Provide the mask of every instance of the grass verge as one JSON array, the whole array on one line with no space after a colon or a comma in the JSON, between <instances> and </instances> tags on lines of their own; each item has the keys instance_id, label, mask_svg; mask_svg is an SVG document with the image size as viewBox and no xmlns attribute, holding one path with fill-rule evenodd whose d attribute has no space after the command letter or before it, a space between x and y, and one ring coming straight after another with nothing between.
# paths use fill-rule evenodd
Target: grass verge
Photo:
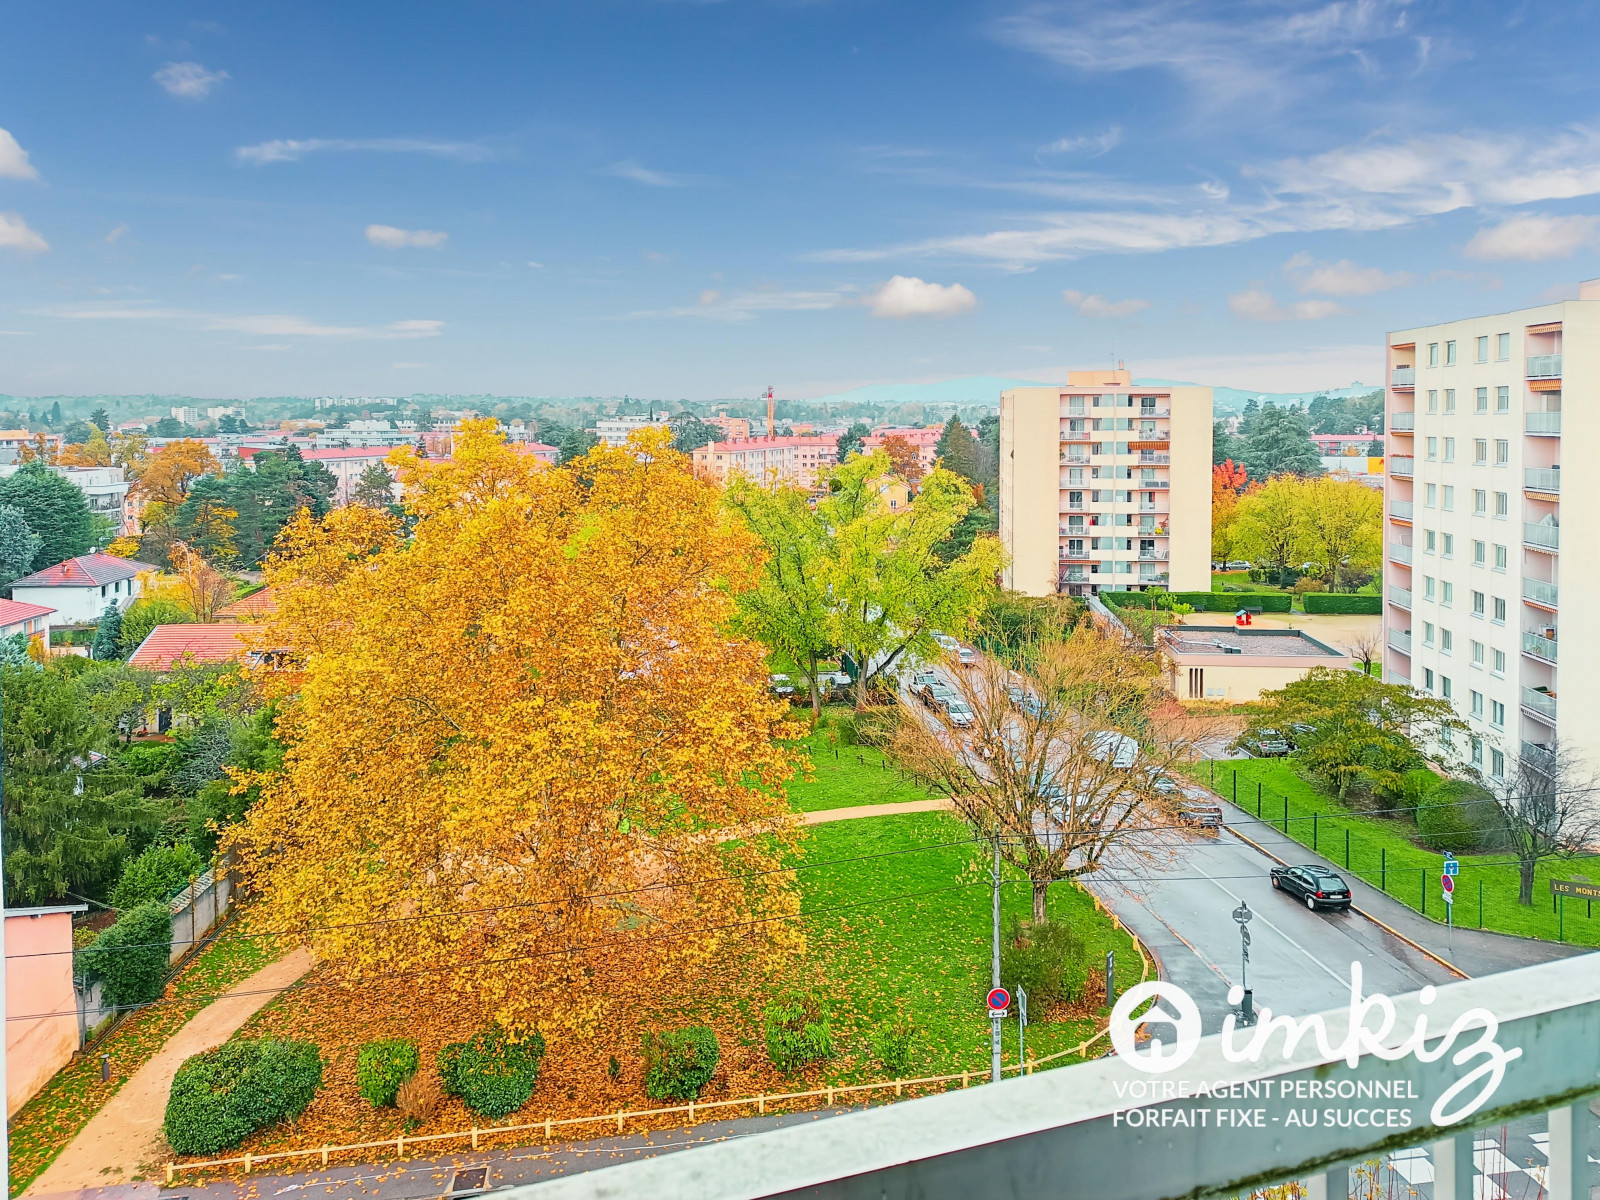
<instances>
[{"instance_id":1,"label":"grass verge","mask_svg":"<svg viewBox=\"0 0 1600 1200\"><path fill-rule=\"evenodd\" d=\"M853 806L884 804L929 799L931 795L914 782L904 779L892 760L879 750L870 746L838 744L833 728L825 725L795 745L808 753L812 763L811 778L795 778L786 789L795 809L805 812Z\"/></svg>"},{"instance_id":2,"label":"grass verge","mask_svg":"<svg viewBox=\"0 0 1600 1200\"><path fill-rule=\"evenodd\" d=\"M1291 758L1204 761L1191 768L1196 777L1245 811L1270 822L1286 837L1312 849L1430 919L1444 924L1445 912L1440 883L1443 855L1415 843L1416 825L1404 816L1386 817L1356 814L1302 776ZM1548 890L1551 878L1580 878L1600 865L1596 855L1577 860L1544 860L1537 869L1532 906L1518 904L1519 870L1516 859L1501 853L1461 854L1453 922L1458 926L1585 945L1600 945L1600 922L1590 902L1566 899L1562 913ZM1281 845L1273 848L1284 858L1293 858Z\"/></svg>"}]
</instances>

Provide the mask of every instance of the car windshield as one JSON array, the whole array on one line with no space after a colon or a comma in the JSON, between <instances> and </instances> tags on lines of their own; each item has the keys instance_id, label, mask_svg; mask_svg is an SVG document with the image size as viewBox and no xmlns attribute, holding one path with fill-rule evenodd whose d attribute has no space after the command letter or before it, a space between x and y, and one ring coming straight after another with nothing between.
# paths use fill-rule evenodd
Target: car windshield
<instances>
[{"instance_id":1,"label":"car windshield","mask_svg":"<svg viewBox=\"0 0 1600 1200\"><path fill-rule=\"evenodd\" d=\"M954 699L949 702L948 706L949 712L953 715L970 715L970 710L961 700Z\"/></svg>"}]
</instances>

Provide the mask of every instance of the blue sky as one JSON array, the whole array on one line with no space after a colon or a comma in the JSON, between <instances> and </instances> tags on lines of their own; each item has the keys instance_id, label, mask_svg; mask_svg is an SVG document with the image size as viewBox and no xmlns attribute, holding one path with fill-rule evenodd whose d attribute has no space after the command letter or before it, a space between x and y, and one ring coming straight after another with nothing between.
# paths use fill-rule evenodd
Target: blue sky
<instances>
[{"instance_id":1,"label":"blue sky","mask_svg":"<svg viewBox=\"0 0 1600 1200\"><path fill-rule=\"evenodd\" d=\"M1384 330L1557 298L1600 271L1600 97L1593 65L1600 9L1589 4L1336 2L901 3L885 0L311 5L285 1L267 7L163 3L10 6L0 97L0 393L180 392L211 396L432 391L685 397L821 394L864 383L997 374L1041 379L1120 356L1139 374L1283 391L1378 380Z\"/></svg>"}]
</instances>

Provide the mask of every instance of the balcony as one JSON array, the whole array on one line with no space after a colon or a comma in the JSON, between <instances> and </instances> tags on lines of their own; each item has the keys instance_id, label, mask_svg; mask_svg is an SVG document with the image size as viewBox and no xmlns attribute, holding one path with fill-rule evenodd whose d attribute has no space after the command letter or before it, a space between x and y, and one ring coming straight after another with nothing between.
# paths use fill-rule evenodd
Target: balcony
<instances>
[{"instance_id":1,"label":"balcony","mask_svg":"<svg viewBox=\"0 0 1600 1200\"><path fill-rule=\"evenodd\" d=\"M1410 655L1412 646L1412 638L1409 631L1404 632L1392 629L1388 631L1387 644L1391 649Z\"/></svg>"},{"instance_id":2,"label":"balcony","mask_svg":"<svg viewBox=\"0 0 1600 1200\"><path fill-rule=\"evenodd\" d=\"M1139 561L1168 561L1170 557L1170 551L1151 548L1145 548L1141 547L1138 553Z\"/></svg>"},{"instance_id":3,"label":"balcony","mask_svg":"<svg viewBox=\"0 0 1600 1200\"><path fill-rule=\"evenodd\" d=\"M1394 520L1412 521L1414 509L1413 502L1407 501L1391 500L1389 504L1390 517Z\"/></svg>"},{"instance_id":4,"label":"balcony","mask_svg":"<svg viewBox=\"0 0 1600 1200\"><path fill-rule=\"evenodd\" d=\"M1415 426L1415 412L1397 412L1389 415L1387 426L1388 432L1409 434L1414 432Z\"/></svg>"},{"instance_id":5,"label":"balcony","mask_svg":"<svg viewBox=\"0 0 1600 1200\"><path fill-rule=\"evenodd\" d=\"M1395 670L1390 669L1385 671L1385 681L1394 684L1404 687L1410 687L1410 680L1408 676Z\"/></svg>"},{"instance_id":6,"label":"balcony","mask_svg":"<svg viewBox=\"0 0 1600 1200\"><path fill-rule=\"evenodd\" d=\"M1554 772L1557 764L1557 755L1552 747L1539 743L1523 741L1521 745L1520 757L1524 765L1542 773L1548 775Z\"/></svg>"},{"instance_id":7,"label":"balcony","mask_svg":"<svg viewBox=\"0 0 1600 1200\"><path fill-rule=\"evenodd\" d=\"M1065 431L1060 434L1060 442L1065 443L1086 443L1094 440L1097 435L1086 431Z\"/></svg>"},{"instance_id":8,"label":"balcony","mask_svg":"<svg viewBox=\"0 0 1600 1200\"><path fill-rule=\"evenodd\" d=\"M1410 611L1412 607L1412 594L1410 589L1391 585L1388 589L1387 595L1390 603L1405 610Z\"/></svg>"},{"instance_id":9,"label":"balcony","mask_svg":"<svg viewBox=\"0 0 1600 1200\"><path fill-rule=\"evenodd\" d=\"M1390 474L1396 477L1410 479L1414 477L1414 456L1390 456Z\"/></svg>"},{"instance_id":10,"label":"balcony","mask_svg":"<svg viewBox=\"0 0 1600 1200\"><path fill-rule=\"evenodd\" d=\"M1556 694L1548 690L1524 687L1522 691L1522 709L1531 715L1554 724L1556 720L1557 708Z\"/></svg>"},{"instance_id":11,"label":"balcony","mask_svg":"<svg viewBox=\"0 0 1600 1200\"><path fill-rule=\"evenodd\" d=\"M1151 490L1170 489L1170 480L1128 480L1130 487L1134 490L1146 491Z\"/></svg>"},{"instance_id":12,"label":"balcony","mask_svg":"<svg viewBox=\"0 0 1600 1200\"><path fill-rule=\"evenodd\" d=\"M1086 453L1066 452L1061 454L1061 462L1063 465L1082 466L1087 466L1090 462L1090 457Z\"/></svg>"},{"instance_id":13,"label":"balcony","mask_svg":"<svg viewBox=\"0 0 1600 1200\"><path fill-rule=\"evenodd\" d=\"M1534 436L1559 436L1561 432L1561 412L1530 412L1525 414L1525 433Z\"/></svg>"},{"instance_id":14,"label":"balcony","mask_svg":"<svg viewBox=\"0 0 1600 1200\"><path fill-rule=\"evenodd\" d=\"M1142 464L1156 464L1165 465L1170 463L1170 454L1165 452L1139 451L1138 462Z\"/></svg>"},{"instance_id":15,"label":"balcony","mask_svg":"<svg viewBox=\"0 0 1600 1200\"><path fill-rule=\"evenodd\" d=\"M1525 631L1522 636L1522 653L1549 663L1555 663L1557 659L1557 643L1555 639L1530 631Z\"/></svg>"},{"instance_id":16,"label":"balcony","mask_svg":"<svg viewBox=\"0 0 1600 1200\"><path fill-rule=\"evenodd\" d=\"M1559 379L1562 375L1562 354L1530 356L1526 359L1526 378L1531 380L1540 379Z\"/></svg>"},{"instance_id":17,"label":"balcony","mask_svg":"<svg viewBox=\"0 0 1600 1200\"><path fill-rule=\"evenodd\" d=\"M1546 494L1558 495L1560 491L1560 468L1525 468L1525 490Z\"/></svg>"},{"instance_id":18,"label":"balcony","mask_svg":"<svg viewBox=\"0 0 1600 1200\"><path fill-rule=\"evenodd\" d=\"M1389 543L1389 557L1392 561L1410 566L1412 562L1412 546L1398 543Z\"/></svg>"},{"instance_id":19,"label":"balcony","mask_svg":"<svg viewBox=\"0 0 1600 1200\"><path fill-rule=\"evenodd\" d=\"M1534 523L1524 523L1524 543L1528 548L1542 551L1555 552L1559 546L1559 527L1553 524Z\"/></svg>"},{"instance_id":20,"label":"balcony","mask_svg":"<svg viewBox=\"0 0 1600 1200\"><path fill-rule=\"evenodd\" d=\"M1400 366L1392 369L1390 386L1394 388L1412 389L1415 385L1415 366Z\"/></svg>"},{"instance_id":21,"label":"balcony","mask_svg":"<svg viewBox=\"0 0 1600 1200\"><path fill-rule=\"evenodd\" d=\"M1169 531L1166 524L1141 524L1135 527L1138 535L1142 537L1163 536L1169 536Z\"/></svg>"},{"instance_id":22,"label":"balcony","mask_svg":"<svg viewBox=\"0 0 1600 1200\"><path fill-rule=\"evenodd\" d=\"M1554 610L1558 608L1558 588L1556 584L1534 579L1523 578L1522 594L1524 599L1534 604Z\"/></svg>"}]
</instances>

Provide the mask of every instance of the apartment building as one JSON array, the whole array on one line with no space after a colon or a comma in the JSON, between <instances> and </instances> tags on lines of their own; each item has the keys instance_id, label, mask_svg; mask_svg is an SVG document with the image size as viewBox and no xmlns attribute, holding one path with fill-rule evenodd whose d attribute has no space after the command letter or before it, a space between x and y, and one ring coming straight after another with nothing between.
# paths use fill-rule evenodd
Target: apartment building
<instances>
[{"instance_id":1,"label":"apartment building","mask_svg":"<svg viewBox=\"0 0 1600 1200\"><path fill-rule=\"evenodd\" d=\"M1584 284L1578 300L1392 333L1387 346L1388 477L1385 520L1385 678L1451 700L1471 730L1466 757L1492 782L1514 780L1518 763L1549 770L1559 745L1562 759L1583 770L1600 770L1600 625L1581 607L1565 622L1561 604L1589 606L1600 578L1600 543L1591 526L1600 512L1600 471L1562 471L1565 446L1575 447L1578 467L1600 442L1600 407L1591 401L1600 389L1600 280Z\"/></svg>"},{"instance_id":2,"label":"apartment building","mask_svg":"<svg viewBox=\"0 0 1600 1200\"><path fill-rule=\"evenodd\" d=\"M1011 559L1003 579L1007 588L1035 596L1060 592L1079 596L1114 590L1210 590L1212 390L1206 387L1134 386L1127 370L1069 372L1065 386L1017 388L1000 395L1000 535Z\"/></svg>"},{"instance_id":3,"label":"apartment building","mask_svg":"<svg viewBox=\"0 0 1600 1200\"><path fill-rule=\"evenodd\" d=\"M837 464L837 439L833 437L792 435L733 440L710 443L695 450L691 456L697 472L723 485L736 475L771 486L797 486L812 490L818 488L822 473Z\"/></svg>"},{"instance_id":4,"label":"apartment building","mask_svg":"<svg viewBox=\"0 0 1600 1200\"><path fill-rule=\"evenodd\" d=\"M882 448L888 438L895 437L915 448L921 473L925 476L936 467L938 456L937 447L943 435L943 425L935 425L924 427L903 427L883 426L875 429L861 441L864 452L871 453Z\"/></svg>"}]
</instances>

